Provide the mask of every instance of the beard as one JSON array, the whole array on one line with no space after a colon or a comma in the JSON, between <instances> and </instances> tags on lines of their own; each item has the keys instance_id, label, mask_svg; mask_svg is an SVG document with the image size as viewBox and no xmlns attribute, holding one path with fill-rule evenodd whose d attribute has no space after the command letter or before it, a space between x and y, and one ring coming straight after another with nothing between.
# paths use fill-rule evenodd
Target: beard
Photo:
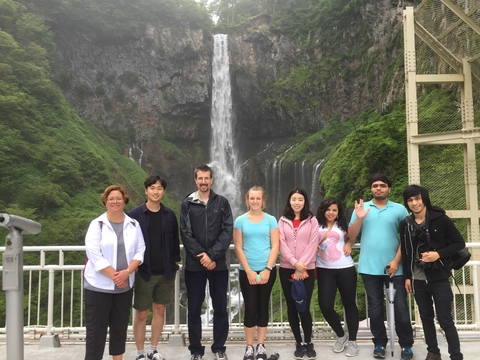
<instances>
[{"instance_id":1,"label":"beard","mask_svg":"<svg viewBox=\"0 0 480 360\"><path fill-rule=\"evenodd\" d=\"M384 194L386 195L374 195L374 199L380 201L386 200L387 199L389 194Z\"/></svg>"}]
</instances>

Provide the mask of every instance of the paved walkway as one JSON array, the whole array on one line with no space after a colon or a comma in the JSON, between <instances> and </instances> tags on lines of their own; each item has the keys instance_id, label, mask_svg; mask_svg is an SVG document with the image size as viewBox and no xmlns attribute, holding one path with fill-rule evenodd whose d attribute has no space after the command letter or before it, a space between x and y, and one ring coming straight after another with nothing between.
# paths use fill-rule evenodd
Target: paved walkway
<instances>
[{"instance_id":1,"label":"paved walkway","mask_svg":"<svg viewBox=\"0 0 480 360\"><path fill-rule=\"evenodd\" d=\"M56 348L50 347L39 347L39 342L32 342L24 345L24 359L47 360L84 360L84 343L63 342L60 347ZM293 342L275 341L266 341L266 347L268 355L274 352L280 353L280 360L293 360L293 354L295 346ZM170 346L166 343L159 346L159 350L167 360L190 360L190 355L186 346ZM344 354L337 354L332 351L333 341L314 341L317 354L317 360L348 359ZM465 360L475 360L480 358L480 346L479 341L469 340L462 340L461 345ZM227 342L227 354L229 360L242 360L245 347L241 342ZM359 351L358 356L352 359L373 359L372 355L373 347L371 341L361 340L359 343ZM422 340L417 340L413 348L415 355L415 360L423 360L426 356L426 347ZM126 352L124 358L126 360L135 360L136 356L136 349L134 343L128 343ZM6 359L6 345L5 342L0 342L0 359ZM440 345L444 360L449 359L446 344L443 340ZM400 359L400 348L396 345L394 358L387 351L387 359ZM203 358L205 360L213 360L213 355L208 351ZM108 354L108 343L107 345L104 359L112 359ZM15 359L7 359L8 360L23 360L16 356ZM205 347L210 350L208 342Z\"/></svg>"}]
</instances>

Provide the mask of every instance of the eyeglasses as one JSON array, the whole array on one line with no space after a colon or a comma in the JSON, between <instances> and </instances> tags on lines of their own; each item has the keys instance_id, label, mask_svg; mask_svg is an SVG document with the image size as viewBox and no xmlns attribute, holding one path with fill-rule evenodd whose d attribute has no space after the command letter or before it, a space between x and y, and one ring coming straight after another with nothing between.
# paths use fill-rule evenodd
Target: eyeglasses
<instances>
[{"instance_id":1,"label":"eyeglasses","mask_svg":"<svg viewBox=\"0 0 480 360\"><path fill-rule=\"evenodd\" d=\"M386 188L389 186L386 184L381 183L383 184L372 184L371 187L375 189L378 188Z\"/></svg>"}]
</instances>

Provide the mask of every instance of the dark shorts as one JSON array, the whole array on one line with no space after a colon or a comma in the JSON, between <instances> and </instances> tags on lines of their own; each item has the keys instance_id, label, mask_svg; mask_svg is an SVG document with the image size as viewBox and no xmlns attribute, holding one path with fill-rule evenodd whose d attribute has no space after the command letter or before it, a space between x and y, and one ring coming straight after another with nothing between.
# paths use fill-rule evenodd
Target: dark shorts
<instances>
[{"instance_id":1,"label":"dark shorts","mask_svg":"<svg viewBox=\"0 0 480 360\"><path fill-rule=\"evenodd\" d=\"M151 309L153 303L164 305L168 305L172 300L174 295L175 275L171 278L167 279L162 275L151 275L149 281L145 281L137 271L135 276L134 295L134 302L133 307L137 310L146 310Z\"/></svg>"}]
</instances>

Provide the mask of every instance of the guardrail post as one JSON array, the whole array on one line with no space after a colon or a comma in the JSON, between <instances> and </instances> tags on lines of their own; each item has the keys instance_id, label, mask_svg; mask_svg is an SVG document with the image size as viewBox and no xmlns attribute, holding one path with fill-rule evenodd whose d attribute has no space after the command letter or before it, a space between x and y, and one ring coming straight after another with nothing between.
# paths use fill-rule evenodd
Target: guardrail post
<instances>
[{"instance_id":1,"label":"guardrail post","mask_svg":"<svg viewBox=\"0 0 480 360\"><path fill-rule=\"evenodd\" d=\"M48 294L48 299L47 320L47 324L46 333L40 338L39 347L59 347L61 346L58 334L52 334L53 322L54 298L54 277L55 273L53 269L49 269Z\"/></svg>"},{"instance_id":2,"label":"guardrail post","mask_svg":"<svg viewBox=\"0 0 480 360\"><path fill-rule=\"evenodd\" d=\"M474 319L476 327L479 328L480 326L480 304L479 293L478 274L477 269L478 271L478 266L473 264L471 272L473 279L472 278L473 282L474 294L473 293L474 300L474 309L475 317Z\"/></svg>"},{"instance_id":3,"label":"guardrail post","mask_svg":"<svg viewBox=\"0 0 480 360\"><path fill-rule=\"evenodd\" d=\"M174 323L173 332L170 336L169 341L169 346L185 346L185 339L184 334L180 332L180 308L179 304L180 300L180 274L178 270L175 277L174 300Z\"/></svg>"}]
</instances>

